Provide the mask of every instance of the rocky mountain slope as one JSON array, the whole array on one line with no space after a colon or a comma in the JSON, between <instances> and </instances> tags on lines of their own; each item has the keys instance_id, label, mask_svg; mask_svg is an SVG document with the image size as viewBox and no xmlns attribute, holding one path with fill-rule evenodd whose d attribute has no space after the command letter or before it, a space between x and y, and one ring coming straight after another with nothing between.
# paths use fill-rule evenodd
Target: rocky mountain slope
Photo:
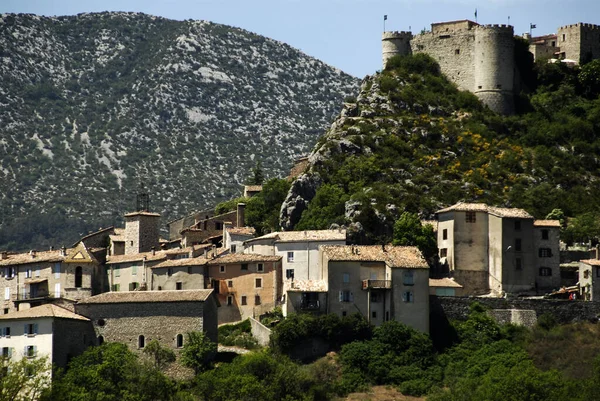
<instances>
[{"instance_id":1,"label":"rocky mountain slope","mask_svg":"<svg viewBox=\"0 0 600 401\"><path fill-rule=\"evenodd\" d=\"M280 219L284 229L326 228L335 223L349 226L356 242L384 242L390 239L394 222L404 210L415 212L425 219L432 218L436 210L461 200L524 208L537 218L543 218L556 207L562 209L567 216L596 216L595 221L600 221L600 160L597 155L600 144L600 85L594 90L585 82L593 78L600 82L600 60L579 69L545 63L529 64L532 92L519 98L519 115L508 117L499 116L484 108L473 94L458 91L441 73L435 61L423 55L395 59L386 71L364 78L359 96L346 102L341 113L310 154L308 170L294 182L282 207Z\"/></svg>"},{"instance_id":2,"label":"rocky mountain slope","mask_svg":"<svg viewBox=\"0 0 600 401\"><path fill-rule=\"evenodd\" d=\"M0 16L0 215L0 248L27 248L31 242L36 246L61 245L87 230L116 223L122 214L134 207L135 194L142 181L151 195L152 210L162 213L164 222L239 194L241 184L249 177L251 167L260 159L268 176L285 176L294 158L308 152L339 109L342 99L358 90L358 80L284 44L239 29L203 21L176 21L135 13L103 13L61 17L4 14Z\"/></svg>"}]
</instances>

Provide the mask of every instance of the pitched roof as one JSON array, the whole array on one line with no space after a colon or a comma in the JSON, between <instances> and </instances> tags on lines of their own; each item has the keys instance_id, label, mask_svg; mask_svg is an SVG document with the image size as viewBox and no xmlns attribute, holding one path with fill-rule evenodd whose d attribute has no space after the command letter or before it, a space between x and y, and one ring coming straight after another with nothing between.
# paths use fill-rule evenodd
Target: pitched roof
<instances>
[{"instance_id":1,"label":"pitched roof","mask_svg":"<svg viewBox=\"0 0 600 401\"><path fill-rule=\"evenodd\" d=\"M523 209L517 208L506 208L490 206L482 203L467 203L459 202L454 205L437 211L436 214L454 211L464 211L485 212L499 217L514 218L534 218L528 212Z\"/></svg>"},{"instance_id":2,"label":"pitched roof","mask_svg":"<svg viewBox=\"0 0 600 401\"><path fill-rule=\"evenodd\" d=\"M133 212L125 214L124 217L143 216L155 217L159 217L162 216L158 213L154 213L145 211L136 211L138 212Z\"/></svg>"},{"instance_id":3,"label":"pitched roof","mask_svg":"<svg viewBox=\"0 0 600 401\"><path fill-rule=\"evenodd\" d=\"M292 282L290 286L287 290L289 292L328 292L328 282L325 280L305 280L297 279Z\"/></svg>"},{"instance_id":4,"label":"pitched roof","mask_svg":"<svg viewBox=\"0 0 600 401\"><path fill-rule=\"evenodd\" d=\"M275 262L281 260L282 256L270 255L251 254L241 253L229 253L218 257L209 261L210 265L218 264L239 263L262 262Z\"/></svg>"},{"instance_id":5,"label":"pitched roof","mask_svg":"<svg viewBox=\"0 0 600 401\"><path fill-rule=\"evenodd\" d=\"M144 260L149 261L155 261L165 259L166 255L164 251L158 251L153 254L151 250L150 252L146 252L134 254L124 255L115 255L107 256L106 264L126 263L140 261Z\"/></svg>"},{"instance_id":6,"label":"pitched roof","mask_svg":"<svg viewBox=\"0 0 600 401\"><path fill-rule=\"evenodd\" d=\"M305 231L291 231L275 232L251 239L247 240L247 242L264 239L274 239L275 242L293 242L316 241L339 241L346 240L346 230L309 230Z\"/></svg>"},{"instance_id":7,"label":"pitched roof","mask_svg":"<svg viewBox=\"0 0 600 401\"><path fill-rule=\"evenodd\" d=\"M379 245L365 246L343 245L333 245L331 246L323 246L321 249L330 261L375 261L384 262L391 267L404 268L430 268L420 252L417 247L409 246L395 246L387 245L383 246Z\"/></svg>"},{"instance_id":8,"label":"pitched roof","mask_svg":"<svg viewBox=\"0 0 600 401\"><path fill-rule=\"evenodd\" d=\"M249 191L253 192L262 191L263 186L261 185L245 185L244 188L245 191Z\"/></svg>"},{"instance_id":9,"label":"pitched roof","mask_svg":"<svg viewBox=\"0 0 600 401\"><path fill-rule=\"evenodd\" d=\"M14 254L9 253L6 255L6 259L0 259L0 266L7 266L27 264L33 264L43 262L59 262L63 261L66 257L61 255L61 250L54 250L50 251L36 251L34 256L29 252ZM67 254L73 250L71 249L67 249Z\"/></svg>"},{"instance_id":10,"label":"pitched roof","mask_svg":"<svg viewBox=\"0 0 600 401\"><path fill-rule=\"evenodd\" d=\"M547 227L560 227L561 225L559 220L534 220L534 226Z\"/></svg>"},{"instance_id":11,"label":"pitched roof","mask_svg":"<svg viewBox=\"0 0 600 401\"><path fill-rule=\"evenodd\" d=\"M213 291L212 289L204 289L202 290L183 290L161 291L140 291L118 292L109 292L90 297L78 302L81 304L96 304L129 303L169 302L173 302L206 301Z\"/></svg>"},{"instance_id":12,"label":"pitched roof","mask_svg":"<svg viewBox=\"0 0 600 401\"><path fill-rule=\"evenodd\" d=\"M44 304L44 305L33 307L32 308L10 313L4 315L0 315L0 320L21 319L47 318L47 317L72 319L77 320L89 321L89 319L83 316L74 313L66 309L53 304Z\"/></svg>"},{"instance_id":13,"label":"pitched roof","mask_svg":"<svg viewBox=\"0 0 600 401\"><path fill-rule=\"evenodd\" d=\"M169 267L190 266L201 266L206 264L208 260L202 256L193 258L173 259L168 259L161 262L155 265L151 266L151 269L165 268Z\"/></svg>"},{"instance_id":14,"label":"pitched roof","mask_svg":"<svg viewBox=\"0 0 600 401\"><path fill-rule=\"evenodd\" d=\"M584 263L593 266L600 266L600 259L588 259L586 260L580 260L581 263Z\"/></svg>"},{"instance_id":15,"label":"pitched roof","mask_svg":"<svg viewBox=\"0 0 600 401\"><path fill-rule=\"evenodd\" d=\"M232 228L227 228L227 232L228 232L232 235L242 235L251 236L255 235L255 231L254 227L230 227Z\"/></svg>"},{"instance_id":16,"label":"pitched roof","mask_svg":"<svg viewBox=\"0 0 600 401\"><path fill-rule=\"evenodd\" d=\"M430 278L429 281L429 286L432 287L436 287L457 288L463 288L463 286L453 280L454 279L448 278L434 279Z\"/></svg>"}]
</instances>

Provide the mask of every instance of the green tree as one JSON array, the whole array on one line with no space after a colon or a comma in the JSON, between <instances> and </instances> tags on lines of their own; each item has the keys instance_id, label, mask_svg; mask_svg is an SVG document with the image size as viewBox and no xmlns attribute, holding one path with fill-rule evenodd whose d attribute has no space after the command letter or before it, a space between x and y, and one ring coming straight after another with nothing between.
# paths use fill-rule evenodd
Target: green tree
<instances>
[{"instance_id":1,"label":"green tree","mask_svg":"<svg viewBox=\"0 0 600 401\"><path fill-rule=\"evenodd\" d=\"M253 185L262 185L264 181L264 173L262 168L262 164L260 160L257 160L255 166L252 170L252 178L250 184Z\"/></svg>"},{"instance_id":2,"label":"green tree","mask_svg":"<svg viewBox=\"0 0 600 401\"><path fill-rule=\"evenodd\" d=\"M295 227L296 230L318 230L327 229L333 224L343 224L345 221L345 204L349 197L340 186L328 184L324 184L318 189L315 196L310 202L307 209L303 213L301 219Z\"/></svg>"},{"instance_id":3,"label":"green tree","mask_svg":"<svg viewBox=\"0 0 600 401\"><path fill-rule=\"evenodd\" d=\"M189 332L187 335L187 340L184 345L181 357L181 362L186 366L193 369L197 373L203 372L209 368L214 357L217 351L217 344L213 342L202 332Z\"/></svg>"},{"instance_id":4,"label":"green tree","mask_svg":"<svg viewBox=\"0 0 600 401\"><path fill-rule=\"evenodd\" d=\"M157 340L151 340L145 347L143 351L144 354L151 358L154 364L155 368L162 370L169 364L175 361L176 357L175 353L171 349L161 346Z\"/></svg>"},{"instance_id":5,"label":"green tree","mask_svg":"<svg viewBox=\"0 0 600 401\"><path fill-rule=\"evenodd\" d=\"M5 358L0 358L0 401L28 401L38 399L44 390L50 386L51 368L46 356L32 359L27 358L23 358L15 362L13 359Z\"/></svg>"},{"instance_id":6,"label":"green tree","mask_svg":"<svg viewBox=\"0 0 600 401\"><path fill-rule=\"evenodd\" d=\"M417 246L424 256L427 260L437 254L437 242L433 228L431 225L422 225L418 216L414 213L404 212L396 222L394 225L394 232L393 245L410 246Z\"/></svg>"},{"instance_id":7,"label":"green tree","mask_svg":"<svg viewBox=\"0 0 600 401\"><path fill-rule=\"evenodd\" d=\"M280 229L279 218L279 214L281 206L287 195L290 185L288 181L283 179L273 178L264 183L262 191L248 200L246 208L246 224L255 228L258 235L271 231L276 231Z\"/></svg>"},{"instance_id":8,"label":"green tree","mask_svg":"<svg viewBox=\"0 0 600 401\"><path fill-rule=\"evenodd\" d=\"M578 75L578 79L581 87L583 88L584 95L590 98L595 99L600 93L600 60L596 59L582 66L581 70Z\"/></svg>"},{"instance_id":9,"label":"green tree","mask_svg":"<svg viewBox=\"0 0 600 401\"><path fill-rule=\"evenodd\" d=\"M546 215L546 219L551 220L559 220L562 227L564 225L565 221L565 217L564 213L562 209L556 208Z\"/></svg>"}]
</instances>

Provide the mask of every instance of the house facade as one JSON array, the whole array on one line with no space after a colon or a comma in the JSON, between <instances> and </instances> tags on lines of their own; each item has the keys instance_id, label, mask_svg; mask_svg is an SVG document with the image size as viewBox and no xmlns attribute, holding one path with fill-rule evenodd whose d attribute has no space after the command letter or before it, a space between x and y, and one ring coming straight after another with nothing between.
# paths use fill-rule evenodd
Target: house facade
<instances>
[{"instance_id":1,"label":"house facade","mask_svg":"<svg viewBox=\"0 0 600 401\"><path fill-rule=\"evenodd\" d=\"M327 294L327 313L333 313L342 316L358 312L372 324L379 325L388 320L396 320L423 332L429 333L429 267L421 253L416 247L384 246L323 246L321 254L322 264L327 272L328 289Z\"/></svg>"}]
</instances>

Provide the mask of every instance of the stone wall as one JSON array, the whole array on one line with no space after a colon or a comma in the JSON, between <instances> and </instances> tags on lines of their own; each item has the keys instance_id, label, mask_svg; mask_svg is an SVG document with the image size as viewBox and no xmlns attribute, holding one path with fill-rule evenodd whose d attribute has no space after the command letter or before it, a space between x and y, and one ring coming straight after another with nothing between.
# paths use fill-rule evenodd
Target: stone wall
<instances>
[{"instance_id":1,"label":"stone wall","mask_svg":"<svg viewBox=\"0 0 600 401\"><path fill-rule=\"evenodd\" d=\"M510 324L521 325L530 328L534 327L537 322L537 317L536 312L532 310L512 309L495 309L488 311L488 314L496 320L500 324Z\"/></svg>"},{"instance_id":2,"label":"stone wall","mask_svg":"<svg viewBox=\"0 0 600 401\"><path fill-rule=\"evenodd\" d=\"M257 320L251 317L249 318L251 325L251 331L253 336L261 346L268 346L270 340L271 330L265 326Z\"/></svg>"},{"instance_id":3,"label":"stone wall","mask_svg":"<svg viewBox=\"0 0 600 401\"><path fill-rule=\"evenodd\" d=\"M87 347L96 344L96 338L93 327L92 322L80 320L55 318L53 322L53 358L52 363L58 367L65 368L70 359L83 353Z\"/></svg>"},{"instance_id":4,"label":"stone wall","mask_svg":"<svg viewBox=\"0 0 600 401\"><path fill-rule=\"evenodd\" d=\"M600 316L600 303L590 302L561 300L527 299L482 298L472 297L443 297L431 296L430 301L430 307L431 319L441 320L446 319L465 320L468 316L470 304L476 301L485 306L491 309L509 309L531 310L535 311L537 317L545 313L553 315L557 321L562 324L570 323L580 321L592 321L596 322Z\"/></svg>"},{"instance_id":5,"label":"stone wall","mask_svg":"<svg viewBox=\"0 0 600 401\"><path fill-rule=\"evenodd\" d=\"M578 23L565 26L559 28L557 35L558 46L566 59L574 60L579 63L583 63L600 57L600 26L589 24Z\"/></svg>"},{"instance_id":6,"label":"stone wall","mask_svg":"<svg viewBox=\"0 0 600 401\"><path fill-rule=\"evenodd\" d=\"M383 68L385 68L388 60L392 57L396 55L407 55L411 53L411 46L410 42L412 38L412 33L408 32L384 32L382 38L382 46Z\"/></svg>"}]
</instances>

